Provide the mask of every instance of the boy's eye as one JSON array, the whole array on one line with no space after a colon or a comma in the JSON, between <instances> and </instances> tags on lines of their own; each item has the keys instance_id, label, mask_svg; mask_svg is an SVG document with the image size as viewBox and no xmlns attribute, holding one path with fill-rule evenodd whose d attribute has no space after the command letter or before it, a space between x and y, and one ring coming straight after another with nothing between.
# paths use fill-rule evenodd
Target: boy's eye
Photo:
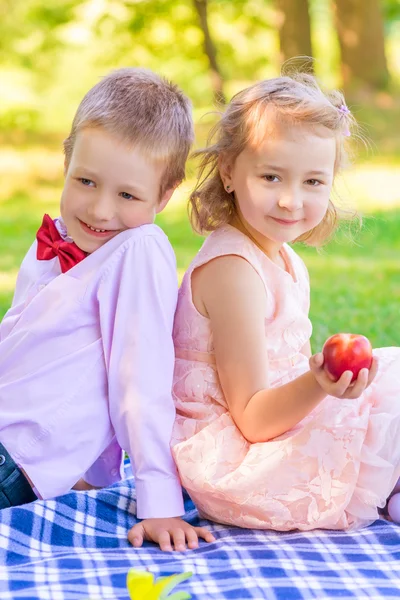
<instances>
[{"instance_id":1,"label":"boy's eye","mask_svg":"<svg viewBox=\"0 0 400 600\"><path fill-rule=\"evenodd\" d=\"M268 174L263 176L266 181L270 182L274 182L279 181L279 180L278 176L272 174Z\"/></svg>"},{"instance_id":2,"label":"boy's eye","mask_svg":"<svg viewBox=\"0 0 400 600\"><path fill-rule=\"evenodd\" d=\"M133 200L134 198L134 196L133 195L126 192L122 192L121 194L120 192L120 196L125 199L128 200Z\"/></svg>"},{"instance_id":3,"label":"boy's eye","mask_svg":"<svg viewBox=\"0 0 400 600\"><path fill-rule=\"evenodd\" d=\"M321 185L321 182L318 180L314 179L310 179L306 181L307 184L311 186L316 186Z\"/></svg>"},{"instance_id":4,"label":"boy's eye","mask_svg":"<svg viewBox=\"0 0 400 600\"><path fill-rule=\"evenodd\" d=\"M85 178L78 178L78 182L79 180L83 185L88 186L94 185L94 182L92 180Z\"/></svg>"}]
</instances>

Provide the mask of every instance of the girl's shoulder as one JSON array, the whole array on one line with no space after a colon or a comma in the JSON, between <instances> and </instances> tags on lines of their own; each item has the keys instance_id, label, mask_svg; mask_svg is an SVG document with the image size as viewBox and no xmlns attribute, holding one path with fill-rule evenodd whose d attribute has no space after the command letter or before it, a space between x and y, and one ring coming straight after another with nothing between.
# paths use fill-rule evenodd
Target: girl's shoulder
<instances>
[{"instance_id":1,"label":"girl's shoulder","mask_svg":"<svg viewBox=\"0 0 400 600\"><path fill-rule=\"evenodd\" d=\"M288 268L288 273L279 267L259 249L250 238L234 227L227 225L213 232L207 237L199 251L191 263L187 273L189 277L193 271L219 257L230 255L238 256L246 260L265 282L274 282L283 286L286 280L289 284L293 281L307 287L309 282L308 272L304 262L294 249L287 244L283 244L282 253Z\"/></svg>"},{"instance_id":2,"label":"girl's shoulder","mask_svg":"<svg viewBox=\"0 0 400 600\"><path fill-rule=\"evenodd\" d=\"M205 240L202 246L189 267L189 272L219 257L230 255L235 255L244 258L254 267L258 270L260 261L257 252L257 248L250 239L238 230L230 225L226 225L212 232Z\"/></svg>"}]
</instances>

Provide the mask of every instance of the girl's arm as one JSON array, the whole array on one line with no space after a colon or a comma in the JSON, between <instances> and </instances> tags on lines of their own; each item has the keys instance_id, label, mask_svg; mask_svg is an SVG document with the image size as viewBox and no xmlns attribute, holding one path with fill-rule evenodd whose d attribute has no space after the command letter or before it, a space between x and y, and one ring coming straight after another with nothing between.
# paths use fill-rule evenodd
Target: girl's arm
<instances>
[{"instance_id":1,"label":"girl's arm","mask_svg":"<svg viewBox=\"0 0 400 600\"><path fill-rule=\"evenodd\" d=\"M329 394L341 397L357 397L368 383L368 373L360 374L356 384L350 388L351 372L344 373L338 382L332 382L324 372L321 355L310 358L311 370L291 382L276 388L270 388L265 332L266 290L260 277L246 260L237 256L223 256L208 263L194 272L192 278L193 300L197 309L211 320L217 368L220 381L232 417L245 438L251 442L261 442L276 437L292 428L308 414ZM371 371L371 381L374 375Z\"/></svg>"}]
</instances>

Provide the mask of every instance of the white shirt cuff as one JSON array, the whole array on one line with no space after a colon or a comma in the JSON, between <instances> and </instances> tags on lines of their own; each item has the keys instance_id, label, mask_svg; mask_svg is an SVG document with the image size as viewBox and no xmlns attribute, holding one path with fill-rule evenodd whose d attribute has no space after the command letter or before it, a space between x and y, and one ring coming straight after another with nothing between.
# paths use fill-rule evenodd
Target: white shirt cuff
<instances>
[{"instance_id":1,"label":"white shirt cuff","mask_svg":"<svg viewBox=\"0 0 400 600\"><path fill-rule=\"evenodd\" d=\"M184 507L182 489L178 479L163 479L158 477L157 479L143 480L135 479L136 483L137 503L137 518L141 519L158 518L166 518L182 516L184 513Z\"/></svg>"}]
</instances>

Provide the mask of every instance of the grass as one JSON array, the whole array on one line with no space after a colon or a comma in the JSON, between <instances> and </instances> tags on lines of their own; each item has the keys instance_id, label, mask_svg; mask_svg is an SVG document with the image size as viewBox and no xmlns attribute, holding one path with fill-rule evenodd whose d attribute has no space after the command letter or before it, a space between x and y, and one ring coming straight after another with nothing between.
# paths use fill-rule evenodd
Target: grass
<instances>
[{"instance_id":1,"label":"grass","mask_svg":"<svg viewBox=\"0 0 400 600\"><path fill-rule=\"evenodd\" d=\"M311 280L311 318L314 328L312 343L314 351L319 350L328 336L339 331L358 332L368 336L375 347L394 345L400 346L400 329L397 325L400 301L400 196L399 154L395 151L393 155L375 159L370 156L347 174L345 180L339 182L340 197L351 198L351 204L366 215L361 231L354 233L352 242L343 230L323 251L298 246L297 250L308 266ZM44 212L57 215L62 182L62 157L58 151L32 145L18 153L10 146L0 149L0 176L2 183L0 194L0 319L11 304L15 280L21 260L32 242ZM203 240L192 232L186 215L185 201L193 180L181 188L165 211L158 218L159 224L165 229L176 252L179 272L181 277Z\"/></svg>"}]
</instances>

